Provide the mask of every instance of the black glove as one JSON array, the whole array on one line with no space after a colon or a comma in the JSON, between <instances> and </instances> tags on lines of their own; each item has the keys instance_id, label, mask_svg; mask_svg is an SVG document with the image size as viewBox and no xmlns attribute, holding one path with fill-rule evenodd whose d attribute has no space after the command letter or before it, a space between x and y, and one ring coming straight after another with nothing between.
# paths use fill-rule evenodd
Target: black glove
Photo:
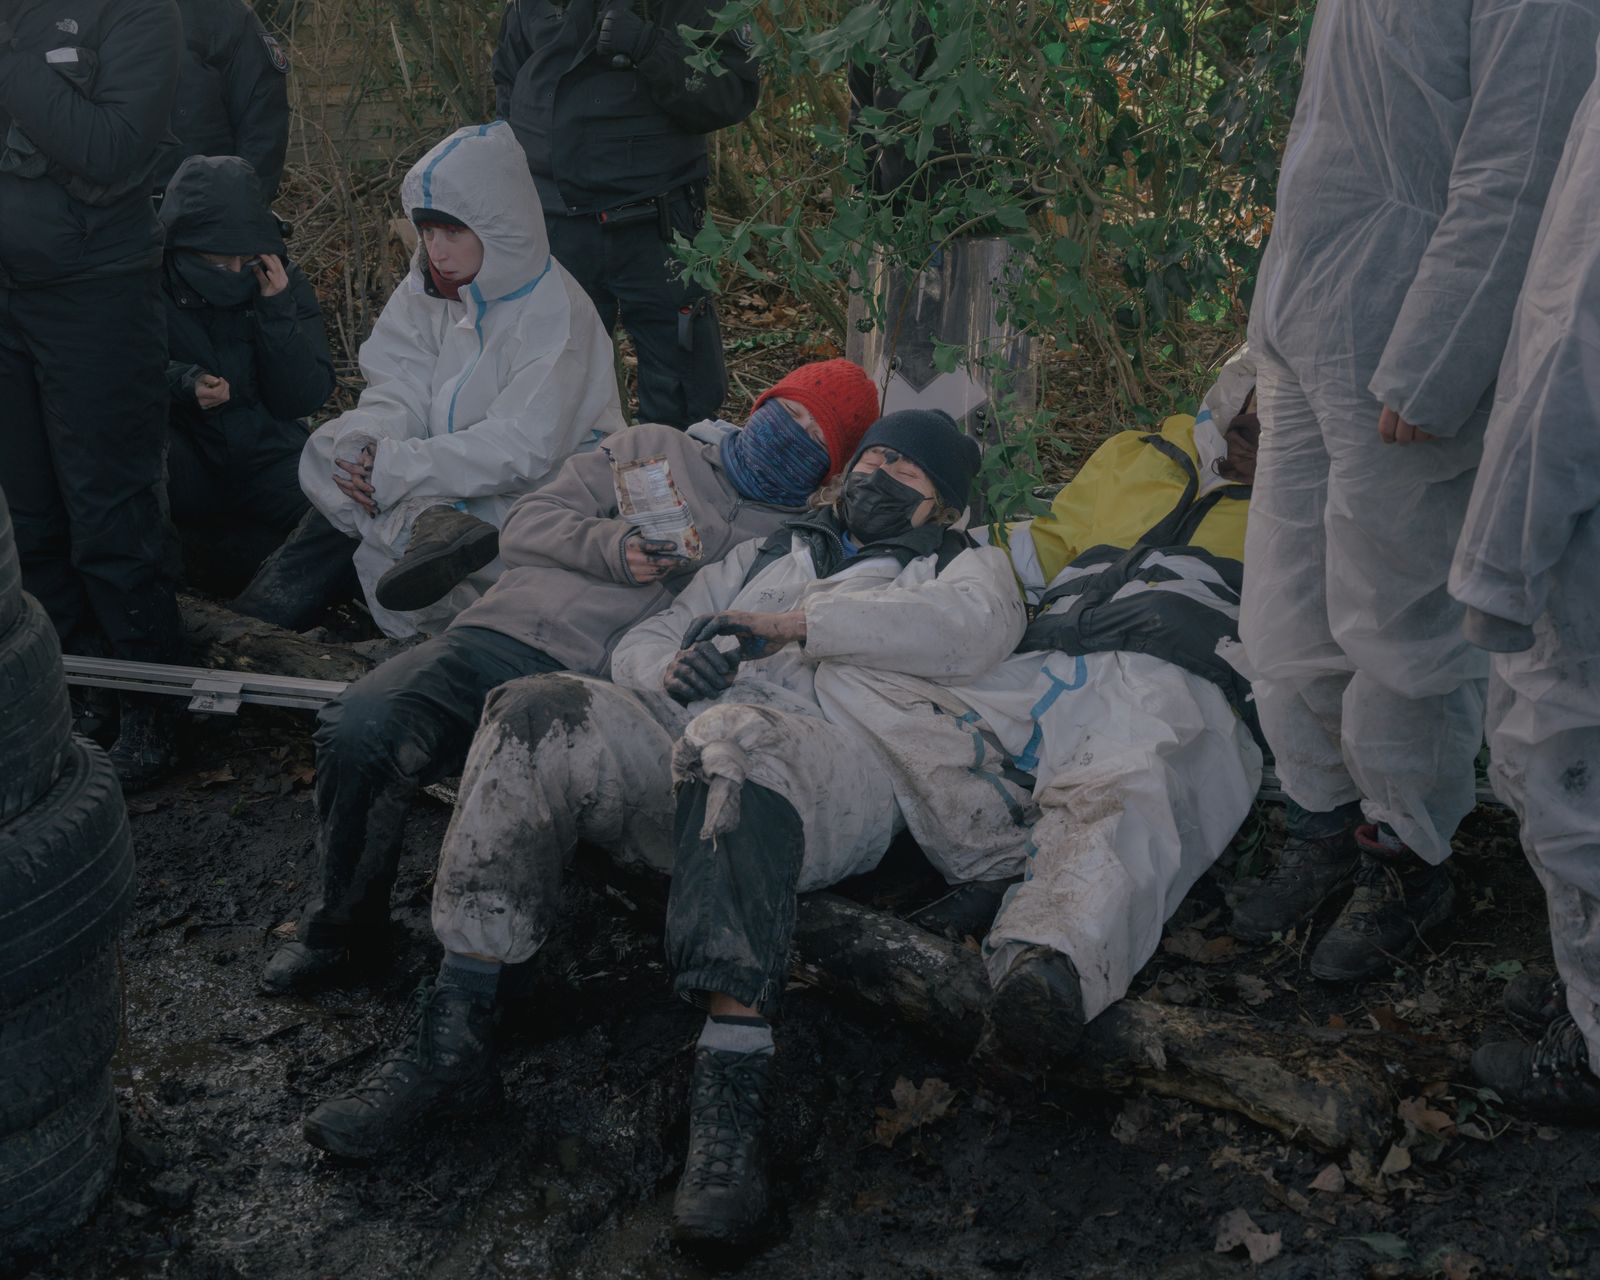
<instances>
[{"instance_id":1,"label":"black glove","mask_svg":"<svg viewBox=\"0 0 1600 1280\"><path fill-rule=\"evenodd\" d=\"M655 37L655 25L642 19L625 0L606 7L601 18L595 51L601 56L609 59L614 69L627 69L643 59Z\"/></svg>"},{"instance_id":2,"label":"black glove","mask_svg":"<svg viewBox=\"0 0 1600 1280\"><path fill-rule=\"evenodd\" d=\"M703 641L680 651L663 677L663 687L671 698L683 705L699 700L714 698L730 686L739 664L738 655L719 651L710 641Z\"/></svg>"}]
</instances>

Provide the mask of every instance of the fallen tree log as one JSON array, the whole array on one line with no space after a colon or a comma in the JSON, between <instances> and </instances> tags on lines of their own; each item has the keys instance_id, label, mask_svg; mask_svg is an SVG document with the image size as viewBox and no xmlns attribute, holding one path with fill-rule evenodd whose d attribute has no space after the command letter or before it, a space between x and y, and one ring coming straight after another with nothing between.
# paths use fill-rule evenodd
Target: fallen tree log
<instances>
[{"instance_id":1,"label":"fallen tree log","mask_svg":"<svg viewBox=\"0 0 1600 1280\"><path fill-rule=\"evenodd\" d=\"M1295 1142L1329 1153L1352 1153L1352 1175L1372 1177L1397 1127L1396 1106L1409 1087L1453 1078L1464 1064L1447 1046L1389 1033L1281 1024L1230 1013L1126 999L1094 1018L1071 1056L1053 1056L1044 1034L1032 1045L1001 1047L988 1032L986 1009L990 987L980 954L908 921L830 892L801 897L795 927L793 974L807 985L910 1026L945 1048L998 1061L1055 1085L1110 1092L1145 1091L1243 1115ZM666 904L667 881L637 868L620 868L595 850L579 859L586 872L621 890L629 903L656 919Z\"/></svg>"},{"instance_id":2,"label":"fallen tree log","mask_svg":"<svg viewBox=\"0 0 1600 1280\"><path fill-rule=\"evenodd\" d=\"M350 682L372 670L385 654L365 652L369 648L316 640L238 613L216 603L188 595L180 595L179 602L186 637L194 666L314 679ZM397 650L403 646L387 641L380 646Z\"/></svg>"},{"instance_id":3,"label":"fallen tree log","mask_svg":"<svg viewBox=\"0 0 1600 1280\"><path fill-rule=\"evenodd\" d=\"M1138 1089L1244 1115L1292 1140L1325 1152L1355 1152L1376 1163L1395 1130L1395 1108L1405 1085L1449 1079L1462 1065L1448 1047L1394 1034L1271 1023L1235 1014L1132 1000L1118 1002L1091 1022L1071 1057L1048 1057L1043 1035L1034 1046L1009 1047L1017 1066L1045 1074L1050 1082L1115 1092ZM970 1051L983 1039L989 984L979 954L896 917L824 892L801 899L797 920L795 972L806 983L921 1027L949 1046Z\"/></svg>"}]
</instances>

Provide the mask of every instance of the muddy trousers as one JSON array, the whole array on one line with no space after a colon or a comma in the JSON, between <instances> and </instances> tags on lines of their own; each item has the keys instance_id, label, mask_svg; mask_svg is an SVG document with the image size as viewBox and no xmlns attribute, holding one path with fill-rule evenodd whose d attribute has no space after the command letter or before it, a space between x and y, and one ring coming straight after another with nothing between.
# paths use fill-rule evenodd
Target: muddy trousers
<instances>
[{"instance_id":1,"label":"muddy trousers","mask_svg":"<svg viewBox=\"0 0 1600 1280\"><path fill-rule=\"evenodd\" d=\"M317 753L315 795L319 820L320 888L302 918L299 937L312 947L361 946L375 941L386 925L408 805L419 787L457 772L466 756L485 701L495 687L521 676L560 669L544 652L488 628L458 627L423 642L379 666L322 709L314 736Z\"/></svg>"},{"instance_id":2,"label":"muddy trousers","mask_svg":"<svg viewBox=\"0 0 1600 1280\"><path fill-rule=\"evenodd\" d=\"M1454 828L1475 804L1474 761L1482 742L1486 657L1461 636L1462 607L1447 594L1446 582L1482 448L1485 414L1480 411L1452 438L1405 446L1383 446L1377 426L1382 406L1366 392L1306 379L1263 357L1258 384L1263 429L1247 533L1240 631L1251 667L1260 720L1286 793L1309 811L1325 811L1361 797L1369 820L1388 822L1409 847L1432 864L1448 858Z\"/></svg>"},{"instance_id":3,"label":"muddy trousers","mask_svg":"<svg viewBox=\"0 0 1600 1280\"><path fill-rule=\"evenodd\" d=\"M1546 894L1553 951L1559 973L1567 984L1568 1007L1587 1042L1591 1067L1600 1075L1600 599L1594 591L1594 566L1600 559L1600 515L1591 512L1579 525L1563 561L1552 571L1547 612L1536 621L1534 647L1522 653L1494 655L1488 709L1492 785L1497 795L1518 814L1523 849Z\"/></svg>"},{"instance_id":4,"label":"muddy trousers","mask_svg":"<svg viewBox=\"0 0 1600 1280\"><path fill-rule=\"evenodd\" d=\"M517 679L491 692L462 774L457 806L442 845L432 904L432 927L446 950L511 963L525 961L542 946L558 917L563 874L577 842L586 840L620 858L664 871L670 866L673 795L670 761L676 729L688 717L664 695L639 694L590 677L562 674Z\"/></svg>"},{"instance_id":5,"label":"muddy trousers","mask_svg":"<svg viewBox=\"0 0 1600 1280\"><path fill-rule=\"evenodd\" d=\"M352 562L359 541L332 525L321 512L312 506L264 562L231 606L237 611L297 632L311 627L329 606L358 597L361 589Z\"/></svg>"},{"instance_id":6,"label":"muddy trousers","mask_svg":"<svg viewBox=\"0 0 1600 1280\"><path fill-rule=\"evenodd\" d=\"M676 861L666 920L666 948L676 991L693 999L720 992L773 1017L785 984L798 903L798 885L804 854L804 835L800 816L785 798L755 783L743 782L739 792L739 820L730 832L709 839L700 835L706 819L709 784L701 781L686 784L679 792L675 828Z\"/></svg>"}]
</instances>

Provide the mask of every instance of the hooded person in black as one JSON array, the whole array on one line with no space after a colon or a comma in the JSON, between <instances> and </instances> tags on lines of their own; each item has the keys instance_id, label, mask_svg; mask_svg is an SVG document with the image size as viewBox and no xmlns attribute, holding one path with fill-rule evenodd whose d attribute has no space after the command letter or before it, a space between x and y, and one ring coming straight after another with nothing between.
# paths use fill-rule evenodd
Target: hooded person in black
<instances>
[{"instance_id":1,"label":"hooded person in black","mask_svg":"<svg viewBox=\"0 0 1600 1280\"><path fill-rule=\"evenodd\" d=\"M310 508L298 481L298 463L309 432L301 419L319 410L333 391L335 380L321 313L310 283L298 267L286 261L283 237L266 207L254 169L237 156L187 158L172 177L159 213L167 233L163 280L169 348L166 376L170 395L169 496L173 518L184 537L191 569L219 591L237 590ZM346 538L346 560L356 543Z\"/></svg>"}]
</instances>

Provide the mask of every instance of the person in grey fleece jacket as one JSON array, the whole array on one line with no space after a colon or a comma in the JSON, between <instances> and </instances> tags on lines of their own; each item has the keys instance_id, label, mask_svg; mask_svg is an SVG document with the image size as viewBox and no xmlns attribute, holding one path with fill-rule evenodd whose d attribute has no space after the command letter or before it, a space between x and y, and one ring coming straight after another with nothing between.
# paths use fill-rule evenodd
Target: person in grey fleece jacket
<instances>
[{"instance_id":1,"label":"person in grey fleece jacket","mask_svg":"<svg viewBox=\"0 0 1600 1280\"><path fill-rule=\"evenodd\" d=\"M708 422L688 433L652 423L609 435L604 450L571 455L553 480L516 501L501 531L500 554L507 567L492 589L455 619L447 630L403 652L350 686L318 713L315 797L319 820L319 884L293 938L273 953L260 977L266 994L288 994L346 978L385 959L389 903L409 801L418 788L460 770L489 692L520 676L562 670L607 677L612 649L630 627L669 606L697 569L720 559L741 542L771 534L848 461L879 408L877 390L858 366L842 359L802 366L759 397L743 429ZM620 513L615 467L662 458L699 534L700 557L692 561L670 554L674 544L646 538L633 520Z\"/></svg>"}]
</instances>

